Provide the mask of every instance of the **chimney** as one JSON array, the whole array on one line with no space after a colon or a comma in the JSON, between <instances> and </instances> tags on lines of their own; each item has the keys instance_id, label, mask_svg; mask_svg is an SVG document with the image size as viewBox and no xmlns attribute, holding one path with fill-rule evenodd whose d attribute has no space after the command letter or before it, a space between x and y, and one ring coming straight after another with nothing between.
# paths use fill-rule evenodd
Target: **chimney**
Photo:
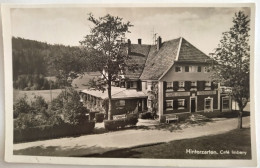
<instances>
[{"instance_id":1,"label":"chimney","mask_svg":"<svg viewBox=\"0 0 260 168\"><path fill-rule=\"evenodd\" d=\"M157 51L159 51L159 49L160 49L162 44L162 40L160 36L159 36L157 40Z\"/></svg>"},{"instance_id":2,"label":"chimney","mask_svg":"<svg viewBox=\"0 0 260 168\"><path fill-rule=\"evenodd\" d=\"M127 43L128 49L128 54L131 53L131 41L132 40L128 39L128 45Z\"/></svg>"},{"instance_id":3,"label":"chimney","mask_svg":"<svg viewBox=\"0 0 260 168\"><path fill-rule=\"evenodd\" d=\"M142 44L142 39L138 39L138 44L142 45L140 44Z\"/></svg>"}]
</instances>

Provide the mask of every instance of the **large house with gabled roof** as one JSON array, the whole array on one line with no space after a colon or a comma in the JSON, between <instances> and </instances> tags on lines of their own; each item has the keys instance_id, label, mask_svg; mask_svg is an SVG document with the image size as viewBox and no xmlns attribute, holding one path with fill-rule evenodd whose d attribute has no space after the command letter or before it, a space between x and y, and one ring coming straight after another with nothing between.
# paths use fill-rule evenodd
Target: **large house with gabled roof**
<instances>
[{"instance_id":1,"label":"large house with gabled roof","mask_svg":"<svg viewBox=\"0 0 260 168\"><path fill-rule=\"evenodd\" d=\"M215 84L211 81L210 76L211 72L209 70L210 57L202 52L182 37L164 42L162 40L159 36L155 45L145 45L141 43L141 39L138 39L138 44L131 44L131 40L128 40L128 54L131 58L125 63L128 65L137 65L140 67L135 71L131 71L127 69L121 79L113 83L112 92L112 102L114 105L113 114L116 115L131 112L141 112L154 109L159 117L175 114L203 112L224 111L231 111L231 100L230 96L221 90L219 84ZM107 92L86 89L81 91L85 101L90 102L95 102L95 105L102 106L102 101L107 99Z\"/></svg>"}]
</instances>

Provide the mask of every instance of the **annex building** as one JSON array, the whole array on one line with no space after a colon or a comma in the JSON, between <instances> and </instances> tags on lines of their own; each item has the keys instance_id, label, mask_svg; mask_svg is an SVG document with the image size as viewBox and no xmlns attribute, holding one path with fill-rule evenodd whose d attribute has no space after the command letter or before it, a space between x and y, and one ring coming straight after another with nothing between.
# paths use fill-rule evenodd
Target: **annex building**
<instances>
[{"instance_id":1,"label":"annex building","mask_svg":"<svg viewBox=\"0 0 260 168\"><path fill-rule=\"evenodd\" d=\"M153 111L154 109L159 117L167 115L185 113L207 112L220 111L222 112L231 110L231 97L221 88L219 84L215 84L211 81L210 76L211 73L209 69L210 57L202 52L182 37L164 42L162 40L159 36L155 45L146 45L141 43L141 39L138 39L138 44L131 44L131 40L128 40L128 53L131 59L127 61L127 65L136 64L141 68L133 72L126 70L123 78L113 83L112 92L112 102L114 105L113 114L118 115L133 112ZM81 90L81 94L84 102L93 108L100 111L101 109L105 110L104 105L104 100L108 99L107 91L101 91L89 89Z\"/></svg>"}]
</instances>

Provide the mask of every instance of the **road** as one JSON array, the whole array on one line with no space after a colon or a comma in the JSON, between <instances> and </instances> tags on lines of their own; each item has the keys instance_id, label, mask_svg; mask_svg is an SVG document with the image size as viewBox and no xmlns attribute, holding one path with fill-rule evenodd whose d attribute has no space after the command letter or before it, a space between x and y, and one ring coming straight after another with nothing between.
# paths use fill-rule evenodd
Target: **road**
<instances>
[{"instance_id":1,"label":"road","mask_svg":"<svg viewBox=\"0 0 260 168\"><path fill-rule=\"evenodd\" d=\"M176 140L194 138L203 136L219 134L224 133L231 130L236 129L237 123L237 118L233 118L231 119L216 119L211 122L208 122L203 125L193 125L186 128L179 129L174 131L167 129L131 129L118 131L99 134L86 135L78 137L63 138L48 140L14 144L14 154L30 155L47 156L79 156L88 155L105 152L122 148L128 148L145 145L172 141ZM250 127L250 117L243 117L243 127Z\"/></svg>"}]
</instances>

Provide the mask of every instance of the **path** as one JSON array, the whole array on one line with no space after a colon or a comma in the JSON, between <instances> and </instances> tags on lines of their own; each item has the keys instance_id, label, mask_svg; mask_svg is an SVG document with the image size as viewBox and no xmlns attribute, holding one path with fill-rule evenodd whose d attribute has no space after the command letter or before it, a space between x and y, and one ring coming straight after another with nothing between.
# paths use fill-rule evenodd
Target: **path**
<instances>
[{"instance_id":1,"label":"path","mask_svg":"<svg viewBox=\"0 0 260 168\"><path fill-rule=\"evenodd\" d=\"M185 139L224 133L231 130L236 128L237 124L237 118L233 118L231 119L222 119L207 123L202 126L197 126L185 128L181 130L177 130L172 132L168 130L162 130L132 129L112 132L100 134L86 135L78 137L64 138L48 140L32 142L16 144L14 144L14 154L34 155L51 156L77 156L88 155L97 153L101 153L121 148L128 148L148 144L167 142L175 140ZM243 127L250 127L250 117L243 117Z\"/></svg>"}]
</instances>

